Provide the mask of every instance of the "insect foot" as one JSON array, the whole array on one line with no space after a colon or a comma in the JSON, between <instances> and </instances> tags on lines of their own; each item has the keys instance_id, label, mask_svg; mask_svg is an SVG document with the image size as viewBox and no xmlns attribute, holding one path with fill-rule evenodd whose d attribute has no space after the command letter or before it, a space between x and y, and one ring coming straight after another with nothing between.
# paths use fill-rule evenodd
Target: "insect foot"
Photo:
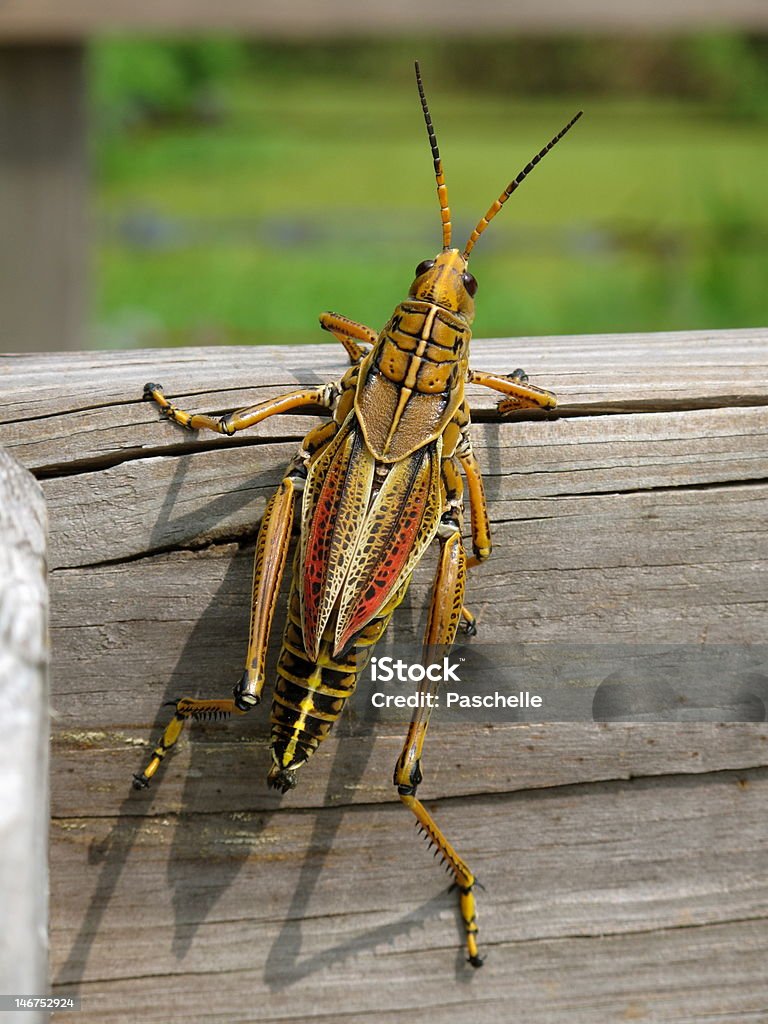
<instances>
[{"instance_id":1,"label":"insect foot","mask_svg":"<svg viewBox=\"0 0 768 1024\"><path fill-rule=\"evenodd\" d=\"M467 886L457 885L460 895L460 909L464 923L467 941L468 955L468 963L475 968L483 966L485 958L481 957L477 950L477 938L478 928L476 914L476 908L473 890L476 883L474 878Z\"/></svg>"},{"instance_id":2,"label":"insect foot","mask_svg":"<svg viewBox=\"0 0 768 1024\"><path fill-rule=\"evenodd\" d=\"M475 912L474 882L467 886L459 886L459 903L467 935L467 944L470 951L466 961L474 967L482 967L486 959L477 952L477 916Z\"/></svg>"},{"instance_id":3,"label":"insect foot","mask_svg":"<svg viewBox=\"0 0 768 1024\"><path fill-rule=\"evenodd\" d=\"M473 637L477 635L478 631L476 618L469 613L467 618L462 617L462 618L459 624L459 629L466 637Z\"/></svg>"}]
</instances>

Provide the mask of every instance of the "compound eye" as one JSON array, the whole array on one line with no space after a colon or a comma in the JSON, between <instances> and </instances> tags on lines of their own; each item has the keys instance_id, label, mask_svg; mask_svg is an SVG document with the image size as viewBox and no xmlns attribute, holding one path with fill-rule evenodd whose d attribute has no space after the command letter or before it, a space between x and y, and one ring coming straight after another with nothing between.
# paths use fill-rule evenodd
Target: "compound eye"
<instances>
[{"instance_id":1,"label":"compound eye","mask_svg":"<svg viewBox=\"0 0 768 1024\"><path fill-rule=\"evenodd\" d=\"M429 259L430 260L425 260L418 264L415 271L415 275L417 278L435 266L435 260Z\"/></svg>"},{"instance_id":2,"label":"compound eye","mask_svg":"<svg viewBox=\"0 0 768 1024\"><path fill-rule=\"evenodd\" d=\"M474 297L477 290L478 284L473 275L468 272L464 272L462 275L462 281L466 290L470 297Z\"/></svg>"}]
</instances>

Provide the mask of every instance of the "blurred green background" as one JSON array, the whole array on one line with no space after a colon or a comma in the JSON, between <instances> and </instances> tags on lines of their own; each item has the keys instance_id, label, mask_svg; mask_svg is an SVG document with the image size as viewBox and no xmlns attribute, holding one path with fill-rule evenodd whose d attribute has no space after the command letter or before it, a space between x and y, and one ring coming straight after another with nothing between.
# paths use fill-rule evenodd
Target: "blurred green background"
<instances>
[{"instance_id":1,"label":"blurred green background","mask_svg":"<svg viewBox=\"0 0 768 1024\"><path fill-rule=\"evenodd\" d=\"M255 44L221 39L187 42L104 40L90 48L96 206L91 342L98 347L325 341L317 325L318 312L331 308L379 329L407 292L415 265L440 247L440 225L431 161L411 64L420 60L446 172L457 244L463 243L477 220L513 176L580 107L586 116L516 193L476 247L471 266L479 282L475 336L748 327L765 323L768 274L768 39L736 33L678 37L570 37L493 40Z\"/></svg>"}]
</instances>

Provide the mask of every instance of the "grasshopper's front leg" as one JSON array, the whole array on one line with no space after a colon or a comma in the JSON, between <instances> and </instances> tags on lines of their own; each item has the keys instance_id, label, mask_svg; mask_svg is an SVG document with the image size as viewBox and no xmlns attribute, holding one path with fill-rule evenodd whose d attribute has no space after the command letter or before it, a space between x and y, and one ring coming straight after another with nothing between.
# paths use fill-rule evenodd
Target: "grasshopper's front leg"
<instances>
[{"instance_id":1,"label":"grasshopper's front leg","mask_svg":"<svg viewBox=\"0 0 768 1024\"><path fill-rule=\"evenodd\" d=\"M554 393L530 384L524 370L517 369L507 376L483 371L470 370L468 374L468 382L480 385L500 392L507 397L500 400L497 407L502 414L521 409L531 408L554 409L558 402Z\"/></svg>"},{"instance_id":2,"label":"grasshopper's front leg","mask_svg":"<svg viewBox=\"0 0 768 1024\"><path fill-rule=\"evenodd\" d=\"M374 346L379 335L373 330L366 326L337 313L326 312L320 315L320 324L323 329L333 334L341 343L345 349L352 365L358 365L369 351L364 345Z\"/></svg>"},{"instance_id":3,"label":"grasshopper's front leg","mask_svg":"<svg viewBox=\"0 0 768 1024\"><path fill-rule=\"evenodd\" d=\"M161 384L147 383L144 388L144 399L156 402L164 416L181 426L191 430L208 429L221 434L230 435L257 424L270 416L309 406L319 407L330 410L334 405L339 393L338 383L297 390L233 412L217 418L208 415L192 414L179 409L166 398Z\"/></svg>"}]
</instances>

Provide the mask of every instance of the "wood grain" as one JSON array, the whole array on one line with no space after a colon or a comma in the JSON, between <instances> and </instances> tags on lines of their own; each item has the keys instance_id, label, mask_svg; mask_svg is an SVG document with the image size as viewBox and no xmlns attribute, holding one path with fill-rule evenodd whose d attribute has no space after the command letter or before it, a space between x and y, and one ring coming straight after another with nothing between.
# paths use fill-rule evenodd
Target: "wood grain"
<instances>
[{"instance_id":1,"label":"wood grain","mask_svg":"<svg viewBox=\"0 0 768 1024\"><path fill-rule=\"evenodd\" d=\"M259 516L284 464L315 417L289 416L266 421L255 436L227 438L182 433L139 399L144 381L156 378L189 409L221 411L342 372L340 349L326 345L305 349L220 349L17 357L0 361L0 439L41 477L50 513L54 676L52 936L57 992L81 992L83 1021L410 1021L420 1011L440 1022L706 1022L761 1021L768 1015L765 844L768 749L767 723L461 723L441 713L431 729L425 756L424 798L482 878L481 927L489 965L470 976L459 952L454 900L392 794L391 775L404 730L352 707L292 793L280 798L267 790L268 728L266 708L242 720L190 729L150 792L134 794L128 786L169 712L161 703L186 694L227 695L239 673L247 628L251 557ZM519 365L564 397L557 417L521 416L499 423L492 396L474 391L475 441L486 480L495 544L492 560L473 573L468 594L484 642L763 643L766 622L768 331L500 340L475 344L474 366L507 371ZM433 566L423 566L397 616L398 638L417 639L423 627Z\"/></svg>"},{"instance_id":2,"label":"wood grain","mask_svg":"<svg viewBox=\"0 0 768 1024\"><path fill-rule=\"evenodd\" d=\"M171 1004L175 1020L260 1021L306 1020L407 1021L426 1011L439 1021L508 1022L511 1011L532 1022L762 1020L768 1003L763 957L768 953L768 891L764 868L768 774L764 770L583 786L439 802L439 817L449 831L465 832L464 845L486 887L481 920L488 961L482 973L470 976L459 952L454 898L398 806L328 808L322 815L250 812L97 819L85 828L81 819L56 819L53 832L62 875L81 884L64 888L57 903L54 927L70 956L60 972L61 992L72 991L66 980L78 976L88 1019L121 1020L126 1004L139 1019L165 1020ZM209 1008L200 1013L200 993L206 993Z\"/></svg>"}]
</instances>

